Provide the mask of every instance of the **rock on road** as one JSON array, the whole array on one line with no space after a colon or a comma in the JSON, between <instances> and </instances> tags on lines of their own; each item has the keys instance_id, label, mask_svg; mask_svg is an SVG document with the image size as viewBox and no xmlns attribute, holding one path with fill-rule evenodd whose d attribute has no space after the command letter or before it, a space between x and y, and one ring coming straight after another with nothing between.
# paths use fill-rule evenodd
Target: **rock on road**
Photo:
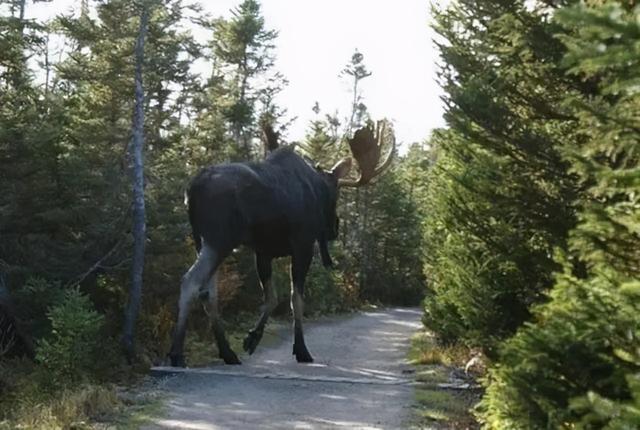
<instances>
[{"instance_id":1,"label":"rock on road","mask_svg":"<svg viewBox=\"0 0 640 430\"><path fill-rule=\"evenodd\" d=\"M265 347L261 344L252 356L244 356L242 366L217 366L193 369L180 369L164 384L169 396L163 417L152 420L146 429L181 429L204 430L233 429L399 429L408 427L414 395L411 377L411 366L405 361L411 335L420 328L421 310L398 308L372 311L306 323L305 328L306 343L315 360L313 364L298 364L292 355L290 342L281 342L276 346ZM155 372L171 371L169 368L154 368Z\"/></svg>"}]
</instances>

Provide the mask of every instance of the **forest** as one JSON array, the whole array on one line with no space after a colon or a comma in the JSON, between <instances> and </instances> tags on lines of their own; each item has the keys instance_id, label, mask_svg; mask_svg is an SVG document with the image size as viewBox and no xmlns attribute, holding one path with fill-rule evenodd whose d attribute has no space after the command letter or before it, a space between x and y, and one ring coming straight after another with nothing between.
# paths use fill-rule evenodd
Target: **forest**
<instances>
[{"instance_id":1,"label":"forest","mask_svg":"<svg viewBox=\"0 0 640 430\"><path fill-rule=\"evenodd\" d=\"M340 234L330 247L336 266L328 272L315 257L307 280L305 317L347 312L367 306L422 306L422 323L443 350L481 351L487 370L479 378L483 394L471 411L479 427L490 429L585 428L631 429L640 427L640 8L635 0L452 0L441 5L423 4L437 35L439 85L443 88L446 124L418 142L405 142L389 169L368 187L342 190L339 202ZM196 254L183 197L190 179L202 168L217 163L262 160L264 130L272 129L299 153L327 169L348 152L347 141L356 129L374 123L362 85L374 72L357 49L334 76L350 87L347 116L309 100L314 115L301 142L286 141L293 115L277 101L288 80L274 65L278 34L263 17L260 0L242 0L227 19L205 16L200 5L182 0L80 0L77 14L60 14L45 22L26 18L26 9L38 7L39 0L1 0L0 5L0 428L69 428L73 421L87 420L118 403L114 386L137 378L165 360L171 341L181 278ZM262 301L251 251L239 248L219 268L219 302L226 325L246 331ZM205 311L194 305L186 347L193 357L206 354L205 363L215 358ZM288 261L278 259L273 276L279 299L275 314L286 319L289 313ZM205 59L210 69L205 77L194 72L194 63ZM207 31L211 38L203 45L187 27ZM416 100L415 109L423 109L427 100Z\"/></svg>"}]
</instances>

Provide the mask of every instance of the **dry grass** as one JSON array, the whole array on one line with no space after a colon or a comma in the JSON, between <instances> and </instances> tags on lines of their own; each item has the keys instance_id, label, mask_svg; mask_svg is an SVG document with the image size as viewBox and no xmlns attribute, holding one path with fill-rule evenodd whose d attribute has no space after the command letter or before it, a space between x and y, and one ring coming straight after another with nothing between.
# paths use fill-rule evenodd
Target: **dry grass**
<instances>
[{"instance_id":1,"label":"dry grass","mask_svg":"<svg viewBox=\"0 0 640 430\"><path fill-rule=\"evenodd\" d=\"M470 410L474 402L463 393L449 390L439 390L418 388L416 391L416 400L418 404L418 419L420 428L472 429L478 428L478 424L474 420Z\"/></svg>"},{"instance_id":2,"label":"dry grass","mask_svg":"<svg viewBox=\"0 0 640 430\"><path fill-rule=\"evenodd\" d=\"M433 335L427 332L420 332L413 337L408 359L417 366L416 379L419 383L416 389L416 401L415 428L473 429L478 428L471 411L479 399L480 393L476 390L455 390L438 388L438 384L451 383L451 375L453 371L460 372L475 352L463 346L444 346L438 345Z\"/></svg>"},{"instance_id":3,"label":"dry grass","mask_svg":"<svg viewBox=\"0 0 640 430\"><path fill-rule=\"evenodd\" d=\"M420 332L412 337L412 345L409 354L409 358L413 364L422 365L440 365L458 367L463 367L472 356L470 348L460 345L454 345L446 346L438 345L433 335L427 332Z\"/></svg>"},{"instance_id":4,"label":"dry grass","mask_svg":"<svg viewBox=\"0 0 640 430\"><path fill-rule=\"evenodd\" d=\"M0 423L0 429L26 429L43 430L91 428L90 421L109 415L118 409L121 404L117 396L115 388L110 386L86 385L77 389L66 389L47 399L38 396L30 397L22 397L12 402L10 416Z\"/></svg>"}]
</instances>

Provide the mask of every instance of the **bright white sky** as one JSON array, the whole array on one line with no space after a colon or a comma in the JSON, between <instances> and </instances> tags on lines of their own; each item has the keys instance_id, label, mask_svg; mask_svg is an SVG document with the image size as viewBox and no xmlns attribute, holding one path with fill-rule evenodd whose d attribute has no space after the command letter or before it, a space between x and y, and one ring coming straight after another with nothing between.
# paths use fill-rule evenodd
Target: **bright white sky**
<instances>
[{"instance_id":1,"label":"bright white sky","mask_svg":"<svg viewBox=\"0 0 640 430\"><path fill-rule=\"evenodd\" d=\"M350 107L349 84L338 76L356 48L363 54L366 66L373 74L361 83L364 99L374 120L386 117L394 121L398 142L406 144L424 140L432 129L443 125L443 107L439 98L441 91L436 82L437 50L432 41L434 35L429 26L430 0L261 0L267 29L278 30L276 67L289 81L289 85L279 98L279 104L287 108L290 116L298 118L289 130L288 140L300 140L314 115L311 109L316 100L324 113L332 113L339 109L341 119L346 117ZM42 19L79 6L80 0L55 0L51 3L28 3L27 16ZM230 10L242 0L203 0L204 9L213 16L228 16ZM211 37L198 31L197 37ZM445 3L449 0L441 0L434 3Z\"/></svg>"}]
</instances>

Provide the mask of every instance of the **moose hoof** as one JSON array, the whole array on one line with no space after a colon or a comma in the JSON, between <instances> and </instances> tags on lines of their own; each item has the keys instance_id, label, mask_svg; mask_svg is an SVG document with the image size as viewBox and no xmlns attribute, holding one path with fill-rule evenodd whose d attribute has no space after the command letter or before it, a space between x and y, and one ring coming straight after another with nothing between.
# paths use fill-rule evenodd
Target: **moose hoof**
<instances>
[{"instance_id":1,"label":"moose hoof","mask_svg":"<svg viewBox=\"0 0 640 430\"><path fill-rule=\"evenodd\" d=\"M169 354L170 364L171 367L178 367L185 368L186 364L184 355L180 354L181 355L175 354Z\"/></svg>"},{"instance_id":2,"label":"moose hoof","mask_svg":"<svg viewBox=\"0 0 640 430\"><path fill-rule=\"evenodd\" d=\"M225 352L220 354L220 356L227 365L240 365L241 363L237 356L232 350L229 350Z\"/></svg>"},{"instance_id":3,"label":"moose hoof","mask_svg":"<svg viewBox=\"0 0 640 430\"><path fill-rule=\"evenodd\" d=\"M255 350L260 341L262 334L252 331L251 330L246 337L243 342L243 347L244 351L251 355Z\"/></svg>"},{"instance_id":4,"label":"moose hoof","mask_svg":"<svg viewBox=\"0 0 640 430\"><path fill-rule=\"evenodd\" d=\"M293 352L293 353L296 357L296 359L298 363L311 363L314 361L312 357L304 345L302 348L300 348L294 345Z\"/></svg>"}]
</instances>

